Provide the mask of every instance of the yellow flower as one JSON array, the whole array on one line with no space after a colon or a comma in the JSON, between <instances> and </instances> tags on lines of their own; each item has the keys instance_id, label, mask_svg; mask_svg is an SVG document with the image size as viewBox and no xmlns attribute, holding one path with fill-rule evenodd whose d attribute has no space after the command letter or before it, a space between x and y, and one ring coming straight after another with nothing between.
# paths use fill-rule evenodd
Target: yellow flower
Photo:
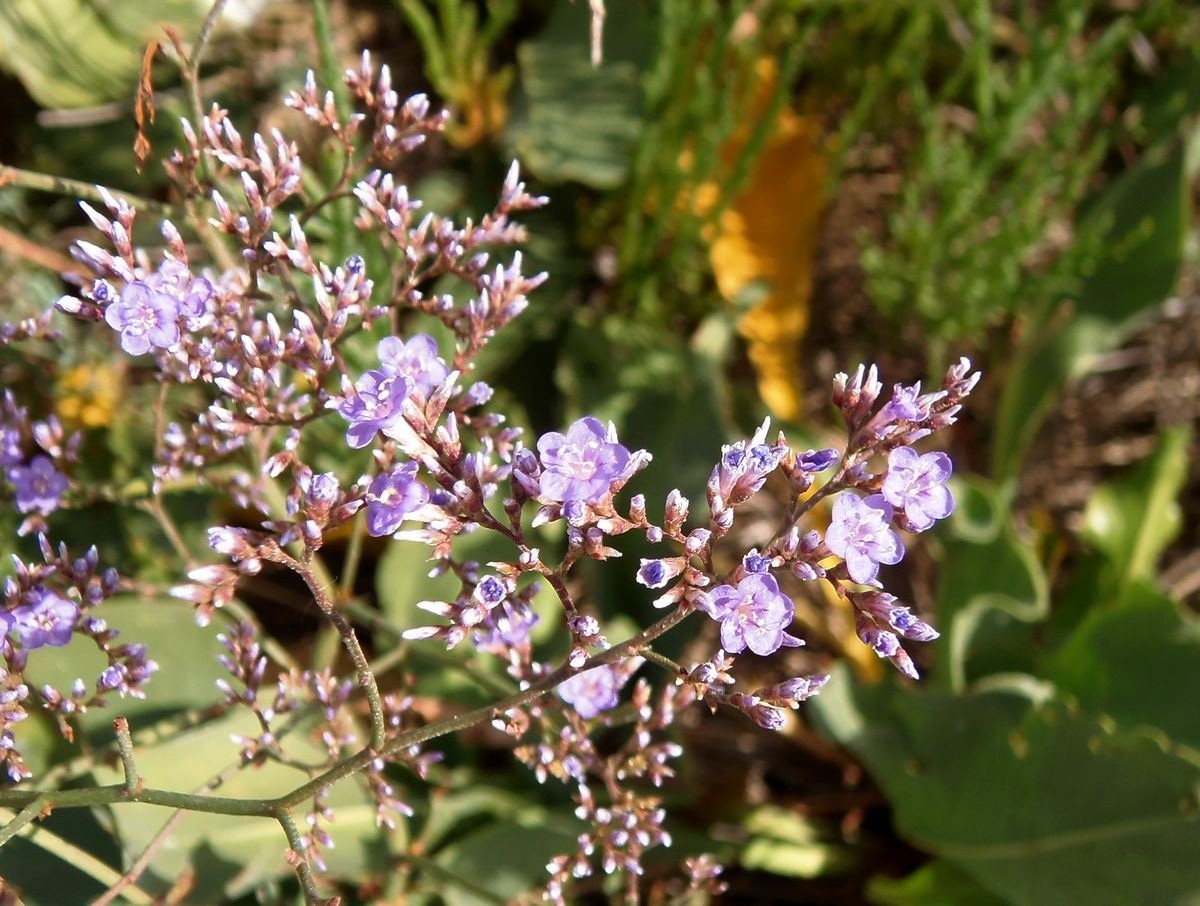
<instances>
[{"instance_id":1,"label":"yellow flower","mask_svg":"<svg viewBox=\"0 0 1200 906\"><path fill-rule=\"evenodd\" d=\"M116 404L120 382L118 372L110 365L94 363L86 365L77 365L63 372L58 376L56 390L56 412L62 421L69 427L95 428L105 426L111 422Z\"/></svg>"},{"instance_id":2,"label":"yellow flower","mask_svg":"<svg viewBox=\"0 0 1200 906\"><path fill-rule=\"evenodd\" d=\"M722 214L710 250L710 260L720 293L730 301L752 284L762 282L768 289L766 297L742 318L737 328L748 343L748 354L757 376L760 395L772 413L783 420L795 420L801 413L801 373L798 360L799 346L807 327L812 264L818 242L827 167L818 124L785 107L740 193ZM774 90L775 68L772 60L759 63L760 96L766 98ZM753 118L730 144L741 145L753 125ZM763 105L749 104L750 117L761 117Z\"/></svg>"}]
</instances>

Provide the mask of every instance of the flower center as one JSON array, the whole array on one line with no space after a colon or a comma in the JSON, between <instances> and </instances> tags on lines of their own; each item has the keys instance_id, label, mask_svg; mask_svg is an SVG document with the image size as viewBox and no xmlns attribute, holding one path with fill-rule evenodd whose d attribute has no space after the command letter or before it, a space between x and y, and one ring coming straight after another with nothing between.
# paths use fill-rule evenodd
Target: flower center
<instances>
[{"instance_id":1,"label":"flower center","mask_svg":"<svg viewBox=\"0 0 1200 906\"><path fill-rule=\"evenodd\" d=\"M597 467L595 460L596 449L593 445L571 447L566 450L563 459L567 472L577 478L582 479L590 479L595 474Z\"/></svg>"}]
</instances>

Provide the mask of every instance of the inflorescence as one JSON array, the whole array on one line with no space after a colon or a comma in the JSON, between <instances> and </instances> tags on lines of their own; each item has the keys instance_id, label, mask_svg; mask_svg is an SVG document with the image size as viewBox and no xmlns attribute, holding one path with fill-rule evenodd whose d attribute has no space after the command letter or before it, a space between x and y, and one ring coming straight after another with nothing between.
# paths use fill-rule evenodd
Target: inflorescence
<instances>
[{"instance_id":1,"label":"inflorescence","mask_svg":"<svg viewBox=\"0 0 1200 906\"><path fill-rule=\"evenodd\" d=\"M537 778L571 785L584 831L577 850L550 863L547 896L561 903L571 882L596 870L638 874L645 850L669 843L660 788L683 753L666 732L679 710L697 701L738 709L763 728L779 729L788 711L819 691L827 676L799 676L748 692L735 680L735 660L802 645L794 601L805 583L827 582L852 605L858 638L908 677L918 673L902 642L934 640L937 632L883 588L880 570L905 556L904 535L924 532L953 511L950 459L942 452L918 452L916 442L951 424L979 377L964 358L934 390L898 385L887 395L873 366L837 376L832 393L848 432L843 449L798 450L765 422L751 438L722 446L706 486L706 512L695 512L681 490L671 491L656 522L643 495L623 496L652 455L624 445L614 425L587 416L531 442L494 406L492 387L469 379L477 355L523 310L545 274L525 276L519 251L496 263L500 250L526 238L514 216L548 201L528 193L514 163L492 212L462 224L423 210L389 170L447 121L421 96L399 101L386 66L377 70L366 54L346 78L359 110L344 116L311 77L289 100L364 170L352 194L360 240L386 248L395 263L386 286L375 285L361 256L330 264L314 257L304 215L321 205L303 194L299 148L279 134L243 138L221 108L182 126L187 145L170 156L167 170L185 198L210 205L211 216L180 226L164 220L160 250L134 247L135 208L108 194L105 211L83 206L109 247L79 241L73 253L93 275L56 306L79 321L108 325L119 348L168 387L190 385L205 405L167 409L157 440L151 490L157 496L189 474L263 517L256 525L213 525L208 540L218 561L193 567L172 594L193 604L202 624L235 602L239 580L272 562L297 571L341 636L359 675L348 678L317 669L271 669L256 627L238 618L222 632L222 706L252 711L259 731L237 741L246 764L278 756L282 720L307 707L320 715L329 784L351 771L364 777L385 824L410 811L386 765L400 761L420 777L439 756L405 735L418 721L409 694L380 695L342 605L314 578L324 540L341 527L427 545L433 571L456 578L455 596L420 602L429 625L402 627L404 637L422 644L465 645L499 659L525 700L491 715ZM14 730L35 704L52 712L69 738L73 716L119 695L142 695L157 666L142 645L120 643L103 618L105 599L136 584L101 566L95 547L78 559L47 541L55 513L87 501L74 475L80 442L53 419L34 422L8 391L0 405L1 486L24 519L22 531L40 536L43 564L15 563L0 613L0 758L13 783L29 779ZM572 569L579 561L618 558L614 538L636 532L664 552L639 564L635 577L665 616L631 639L613 643L578 602ZM76 636L88 637L107 659L102 673L65 689L30 689L22 672L40 648L66 646ZM713 642L707 659L672 670L657 687L642 667L655 639L697 612L692 629ZM770 479L788 506L772 538L754 549L738 549L737 516ZM533 641L535 595L545 585L557 596L570 646L562 662L548 662ZM327 837L326 785L311 794L311 832L291 850L299 871L320 870ZM313 470L310 431L336 418L353 475ZM511 560L477 564L456 554L456 539L475 531L497 533L517 551ZM183 229L237 245L241 259L221 271L192 262ZM625 744L596 749L590 737L625 702L632 717ZM689 859L690 890L719 885L712 860ZM547 557L539 526L563 523L566 548ZM410 312L441 323L441 336L400 330ZM468 289L457 297L430 289L449 274ZM347 352L358 335L370 333L369 362ZM354 718L365 694L373 723L369 732ZM829 502L827 529L815 528L814 509Z\"/></svg>"}]
</instances>

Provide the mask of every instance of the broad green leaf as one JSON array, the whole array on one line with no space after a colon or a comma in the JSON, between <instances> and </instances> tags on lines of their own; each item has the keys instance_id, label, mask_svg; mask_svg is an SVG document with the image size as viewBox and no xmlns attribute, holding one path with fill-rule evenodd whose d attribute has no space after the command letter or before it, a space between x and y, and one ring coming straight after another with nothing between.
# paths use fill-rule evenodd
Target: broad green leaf
<instances>
[{"instance_id":1,"label":"broad green leaf","mask_svg":"<svg viewBox=\"0 0 1200 906\"><path fill-rule=\"evenodd\" d=\"M1112 325L1103 319L1083 314L1072 314L1065 326L1056 321L1047 329L1034 332L1024 345L1018 348L999 402L995 423L992 470L996 480L1007 480L1016 474L1026 449L1036 433L1057 394L1066 383L1085 374L1099 355L1116 344L1119 335Z\"/></svg>"},{"instance_id":2,"label":"broad green leaf","mask_svg":"<svg viewBox=\"0 0 1200 906\"><path fill-rule=\"evenodd\" d=\"M96 873L52 852L55 846L35 831L31 837L18 836L0 848L0 879L15 890L24 906L58 906L65 903L86 903L103 893L106 886L94 877ZM121 851L109 827L97 820L97 815L86 809L60 809L37 821L38 825L118 871L121 864Z\"/></svg>"},{"instance_id":3,"label":"broad green leaf","mask_svg":"<svg viewBox=\"0 0 1200 906\"><path fill-rule=\"evenodd\" d=\"M113 717L127 716L135 732L158 718L182 710L212 705L221 698L214 681L227 674L216 660L223 649L216 637L219 627L197 627L189 604L175 599L139 599L120 595L95 608L94 615L107 621L109 626L120 631L120 642L146 644L149 656L160 666L147 685L145 699L111 697L108 706L82 715L79 721L86 735L105 743L111 741ZM34 685L48 683L67 689L75 678L80 678L91 689L107 662L89 639L77 635L65 649L42 648L31 653L27 674Z\"/></svg>"},{"instance_id":4,"label":"broad green leaf","mask_svg":"<svg viewBox=\"0 0 1200 906\"><path fill-rule=\"evenodd\" d=\"M432 565L428 559L430 548L418 542L389 540L375 571L376 595L383 613L394 626L402 630L428 624L433 616L415 606L425 600L453 600L459 588L459 582L449 573L434 578L429 575Z\"/></svg>"},{"instance_id":5,"label":"broad green leaf","mask_svg":"<svg viewBox=\"0 0 1200 906\"><path fill-rule=\"evenodd\" d=\"M1081 215L1076 233L1097 243L1098 260L1090 271L1082 275L1073 310L1031 330L1027 344L1018 351L1001 398L993 450L993 469L998 480L1014 476L1026 450L1053 399L1066 382L1087 372L1097 356L1117 345L1142 313L1163 301L1174 287L1183 258L1185 242L1189 232L1188 184L1185 177L1186 143L1178 143L1165 159L1141 163L1110 185Z\"/></svg>"},{"instance_id":6,"label":"broad green leaf","mask_svg":"<svg viewBox=\"0 0 1200 906\"><path fill-rule=\"evenodd\" d=\"M215 903L247 893L264 880L292 874L282 855L288 844L279 825L273 820L188 812L154 861L154 872L164 883L172 880L190 864L197 868L197 888L190 893L195 902ZM237 762L238 751L229 736L258 733L258 723L249 712L239 710L211 723L158 744L134 749L138 768L147 786L186 791L197 789L219 771ZM376 827L375 809L359 785L350 780L332 786L327 801L334 810L335 820L326 826L336 845L323 853L331 876L362 880L369 871L383 867L385 857L384 832ZM274 762L235 771L219 788L219 795L237 798L263 799L281 795L310 779L308 773ZM171 814L170 810L143 804L116 804L110 810L118 838L130 858L141 851ZM306 730L298 730L283 739L283 749L302 764L324 761L324 748ZM94 772L97 783L121 783L120 768L100 765ZM297 810L302 821L303 806Z\"/></svg>"},{"instance_id":7,"label":"broad green leaf","mask_svg":"<svg viewBox=\"0 0 1200 906\"><path fill-rule=\"evenodd\" d=\"M1095 490L1088 501L1084 514L1083 537L1107 556L1111 564L1117 594L1133 579L1151 578L1160 555L1179 532L1181 516L1177 498L1186 481L1188 472L1190 431L1184 426L1165 433L1156 452L1132 470Z\"/></svg>"},{"instance_id":8,"label":"broad green leaf","mask_svg":"<svg viewBox=\"0 0 1200 906\"><path fill-rule=\"evenodd\" d=\"M1125 733L1053 698L1053 688L1032 681L970 695L902 691L884 686L855 686L845 670L840 670L809 708L821 728L860 757L893 805L897 829L906 840L950 863L1013 906L1044 906L1048 903L1086 903L1090 906L1195 902L1200 896L1200 874L1195 871L1195 854L1200 844L1200 813L1196 800L1200 772L1194 762L1176 755L1144 733Z\"/></svg>"},{"instance_id":9,"label":"broad green leaf","mask_svg":"<svg viewBox=\"0 0 1200 906\"><path fill-rule=\"evenodd\" d=\"M435 852L461 835L464 825L477 825L490 819L511 819L528 812L531 807L527 800L510 791L467 781L459 788L431 798L429 814L419 831L419 843L423 851Z\"/></svg>"},{"instance_id":10,"label":"broad green leaf","mask_svg":"<svg viewBox=\"0 0 1200 906\"><path fill-rule=\"evenodd\" d=\"M446 872L439 879L442 884L440 891L448 906L493 906L504 903L540 884L545 884L547 863L556 855L574 852L577 848L577 830L534 822L524 823L501 821L486 826L465 836L440 852L434 862Z\"/></svg>"},{"instance_id":11,"label":"broad green leaf","mask_svg":"<svg viewBox=\"0 0 1200 906\"><path fill-rule=\"evenodd\" d=\"M421 601L430 600L452 601L459 592L460 584L451 574L429 577L432 565L427 559L429 547L412 541L388 541L376 572L376 593L382 610L396 628L405 629L428 624L437 618L415 606ZM496 561L514 561L517 553L515 545L495 532L479 530L458 536L453 543L454 555L457 561L472 560L480 564ZM533 604L542 621L531 632L535 641L540 641L553 632L556 616L562 612L557 597L545 582L534 598Z\"/></svg>"},{"instance_id":12,"label":"broad green leaf","mask_svg":"<svg viewBox=\"0 0 1200 906\"><path fill-rule=\"evenodd\" d=\"M1191 54L1175 64L1163 70L1142 90L1134 95L1134 111L1140 115L1135 122L1139 138L1150 143L1172 140L1177 135L1180 125L1186 123L1200 108L1200 57L1193 46Z\"/></svg>"},{"instance_id":13,"label":"broad green leaf","mask_svg":"<svg viewBox=\"0 0 1200 906\"><path fill-rule=\"evenodd\" d=\"M1200 754L1200 710L1192 705L1200 699L1200 623L1193 617L1185 618L1176 604L1147 579L1132 583L1121 600L1109 606L1094 608L1045 666L1045 673L1064 691L1074 695L1085 709L1110 716L1122 728L1152 727L1164 734L1170 744L1187 746Z\"/></svg>"}]
</instances>

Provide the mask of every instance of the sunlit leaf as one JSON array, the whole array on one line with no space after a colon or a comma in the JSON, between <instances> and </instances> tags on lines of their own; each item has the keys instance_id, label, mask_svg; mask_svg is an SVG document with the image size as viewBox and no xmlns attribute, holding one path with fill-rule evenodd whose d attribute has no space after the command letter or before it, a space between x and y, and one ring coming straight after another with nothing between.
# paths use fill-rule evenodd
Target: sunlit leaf
<instances>
[{"instance_id":1,"label":"sunlit leaf","mask_svg":"<svg viewBox=\"0 0 1200 906\"><path fill-rule=\"evenodd\" d=\"M934 860L900 880L876 875L868 884L866 893L868 901L876 906L1004 906L1005 901L983 888L973 879L945 861Z\"/></svg>"},{"instance_id":2,"label":"sunlit leaf","mask_svg":"<svg viewBox=\"0 0 1200 906\"><path fill-rule=\"evenodd\" d=\"M1095 490L1089 499L1084 514L1083 536L1104 553L1110 562L1118 590L1131 580L1150 577L1163 551L1178 533L1182 519L1177 498L1188 476L1190 432L1185 428L1178 428L1164 434L1158 450L1134 469Z\"/></svg>"},{"instance_id":3,"label":"sunlit leaf","mask_svg":"<svg viewBox=\"0 0 1200 906\"><path fill-rule=\"evenodd\" d=\"M1120 601L1094 608L1043 668L1059 687L1075 696L1084 708L1110 716L1123 728L1151 727L1161 732L1169 745L1186 745L1200 754L1200 710L1188 704L1200 700L1200 621L1183 614L1178 606L1146 579L1131 585Z\"/></svg>"}]
</instances>

